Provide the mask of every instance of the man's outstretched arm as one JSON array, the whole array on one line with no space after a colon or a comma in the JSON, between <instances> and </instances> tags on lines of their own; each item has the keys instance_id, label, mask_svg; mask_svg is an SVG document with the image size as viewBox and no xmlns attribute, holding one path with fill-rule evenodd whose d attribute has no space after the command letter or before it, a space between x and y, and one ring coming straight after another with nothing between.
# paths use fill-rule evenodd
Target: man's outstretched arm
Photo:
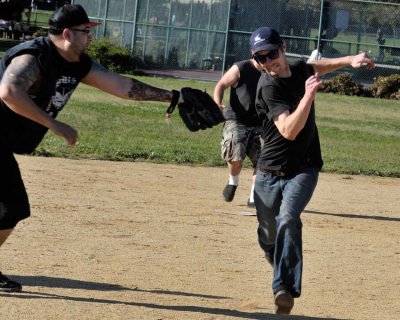
<instances>
[{"instance_id":1,"label":"man's outstretched arm","mask_svg":"<svg viewBox=\"0 0 400 320\"><path fill-rule=\"evenodd\" d=\"M370 70L375 66L373 60L365 53L361 53L353 56L347 56L336 58L326 58L319 60L311 61L307 63L313 66L316 73L317 71L319 75L323 75L343 68L348 66L352 66L354 68L359 68L365 65L367 69Z\"/></svg>"}]
</instances>

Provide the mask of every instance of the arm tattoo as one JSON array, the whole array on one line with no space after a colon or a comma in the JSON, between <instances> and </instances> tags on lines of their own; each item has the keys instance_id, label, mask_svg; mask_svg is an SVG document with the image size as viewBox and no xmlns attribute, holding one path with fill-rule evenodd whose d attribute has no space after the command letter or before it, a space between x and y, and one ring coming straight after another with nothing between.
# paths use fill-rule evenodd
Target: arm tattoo
<instances>
[{"instance_id":1,"label":"arm tattoo","mask_svg":"<svg viewBox=\"0 0 400 320\"><path fill-rule=\"evenodd\" d=\"M169 102L172 98L172 92L170 91L154 87L141 82L131 78L131 87L127 94L130 99L137 100L158 101L162 101Z\"/></svg>"},{"instance_id":2,"label":"arm tattoo","mask_svg":"<svg viewBox=\"0 0 400 320\"><path fill-rule=\"evenodd\" d=\"M21 55L13 59L6 69L1 81L3 85L4 84L12 85L23 88L27 91L36 83L40 80L41 76L39 67L34 56L28 55Z\"/></svg>"},{"instance_id":3,"label":"arm tattoo","mask_svg":"<svg viewBox=\"0 0 400 320\"><path fill-rule=\"evenodd\" d=\"M92 77L96 77L94 76L97 75L97 79L109 79L110 83L113 83L111 91L107 91L107 85L101 86L103 90L114 94L118 91L118 96L129 99L143 101L160 101L167 102L171 101L172 97L172 91L166 90L160 88L154 87L142 82L132 78L128 77L122 76L113 72L111 72L102 65L95 61L93 61L91 71ZM107 78L107 73L111 75Z\"/></svg>"}]
</instances>

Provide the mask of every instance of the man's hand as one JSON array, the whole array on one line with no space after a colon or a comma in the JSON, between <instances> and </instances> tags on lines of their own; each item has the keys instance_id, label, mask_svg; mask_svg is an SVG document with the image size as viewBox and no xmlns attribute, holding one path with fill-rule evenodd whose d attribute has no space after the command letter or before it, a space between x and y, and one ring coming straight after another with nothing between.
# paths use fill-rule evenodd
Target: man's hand
<instances>
[{"instance_id":1,"label":"man's hand","mask_svg":"<svg viewBox=\"0 0 400 320\"><path fill-rule=\"evenodd\" d=\"M69 145L75 145L76 141L77 141L78 135L77 131L73 128L65 123L55 120L54 120L50 128L49 129L56 135L61 137L65 139L65 142Z\"/></svg>"},{"instance_id":2,"label":"man's hand","mask_svg":"<svg viewBox=\"0 0 400 320\"><path fill-rule=\"evenodd\" d=\"M318 89L323 85L322 81L319 77L319 76L318 72L313 75L309 77L306 81L305 86L305 91L306 96L308 94L313 100L315 96Z\"/></svg>"},{"instance_id":3,"label":"man's hand","mask_svg":"<svg viewBox=\"0 0 400 320\"><path fill-rule=\"evenodd\" d=\"M354 68L359 68L363 66L366 66L369 71L375 67L374 62L366 53L363 52L359 54L352 57L351 66Z\"/></svg>"}]
</instances>

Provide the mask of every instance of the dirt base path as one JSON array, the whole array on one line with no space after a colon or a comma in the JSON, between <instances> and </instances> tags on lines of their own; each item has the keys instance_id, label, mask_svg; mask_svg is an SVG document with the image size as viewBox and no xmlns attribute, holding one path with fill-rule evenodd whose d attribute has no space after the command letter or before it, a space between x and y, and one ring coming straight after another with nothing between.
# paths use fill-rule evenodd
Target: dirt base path
<instances>
[{"instance_id":1,"label":"dirt base path","mask_svg":"<svg viewBox=\"0 0 400 320\"><path fill-rule=\"evenodd\" d=\"M251 173L248 169L243 172L236 197L232 203L224 203L220 195L228 175L225 168L196 168L183 166L28 157L18 158L31 203L32 216L19 224L13 234L0 250L0 270L24 285L23 293L0 294L0 318L17 320L74 319L130 319L160 320L191 319L211 320L232 319L281 319L275 315L271 290L272 271L265 261L257 242L255 210L246 207ZM320 319L400 319L400 179L321 174L319 185L303 216L304 260L303 295L296 302L291 319L311 320Z\"/></svg>"}]
</instances>

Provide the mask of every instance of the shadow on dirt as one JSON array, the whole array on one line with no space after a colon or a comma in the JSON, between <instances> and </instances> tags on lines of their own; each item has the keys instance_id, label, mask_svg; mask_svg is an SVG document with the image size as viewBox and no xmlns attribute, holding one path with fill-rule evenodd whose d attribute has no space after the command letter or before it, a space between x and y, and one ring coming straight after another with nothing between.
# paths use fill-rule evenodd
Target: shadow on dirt
<instances>
[{"instance_id":1,"label":"shadow on dirt","mask_svg":"<svg viewBox=\"0 0 400 320\"><path fill-rule=\"evenodd\" d=\"M304 210L305 213L316 214L320 215L333 216L346 218L363 219L369 219L374 220L387 221L400 222L400 218L394 217L388 217L372 215L351 214L345 214L331 213L323 212L308 210Z\"/></svg>"},{"instance_id":2,"label":"shadow on dirt","mask_svg":"<svg viewBox=\"0 0 400 320\"><path fill-rule=\"evenodd\" d=\"M209 299L231 299L228 297L208 295L177 291L161 290L147 290L136 288L138 287L130 288L115 284L101 283L95 282L61 278L42 276L29 276L9 275L13 280L21 283L24 287L28 287L32 286L37 287L58 288L83 290L106 291L131 291L147 293L158 294L197 297Z\"/></svg>"},{"instance_id":3,"label":"shadow on dirt","mask_svg":"<svg viewBox=\"0 0 400 320\"><path fill-rule=\"evenodd\" d=\"M130 302L89 297L69 296L49 293L28 291L23 291L19 293L6 293L0 294L0 297L4 298L56 300L64 300L89 303L104 304L114 305L119 304L127 306L140 307L163 310L169 310L178 312L207 314L217 316L225 316L237 319L246 319L263 320L267 319L276 320L288 318L273 314L260 312L250 312L231 309L189 305L165 305L152 303L138 302ZM122 291L126 290L134 292L143 293L176 295L212 299L232 299L228 297L225 297L177 291L159 290L149 290L134 288L127 288L119 285L84 281L71 279L40 276L9 276L14 280L21 282L24 287L37 286L51 288L57 288L87 290L108 291ZM344 319L301 316L292 315L289 319L296 320L344 320Z\"/></svg>"}]
</instances>

